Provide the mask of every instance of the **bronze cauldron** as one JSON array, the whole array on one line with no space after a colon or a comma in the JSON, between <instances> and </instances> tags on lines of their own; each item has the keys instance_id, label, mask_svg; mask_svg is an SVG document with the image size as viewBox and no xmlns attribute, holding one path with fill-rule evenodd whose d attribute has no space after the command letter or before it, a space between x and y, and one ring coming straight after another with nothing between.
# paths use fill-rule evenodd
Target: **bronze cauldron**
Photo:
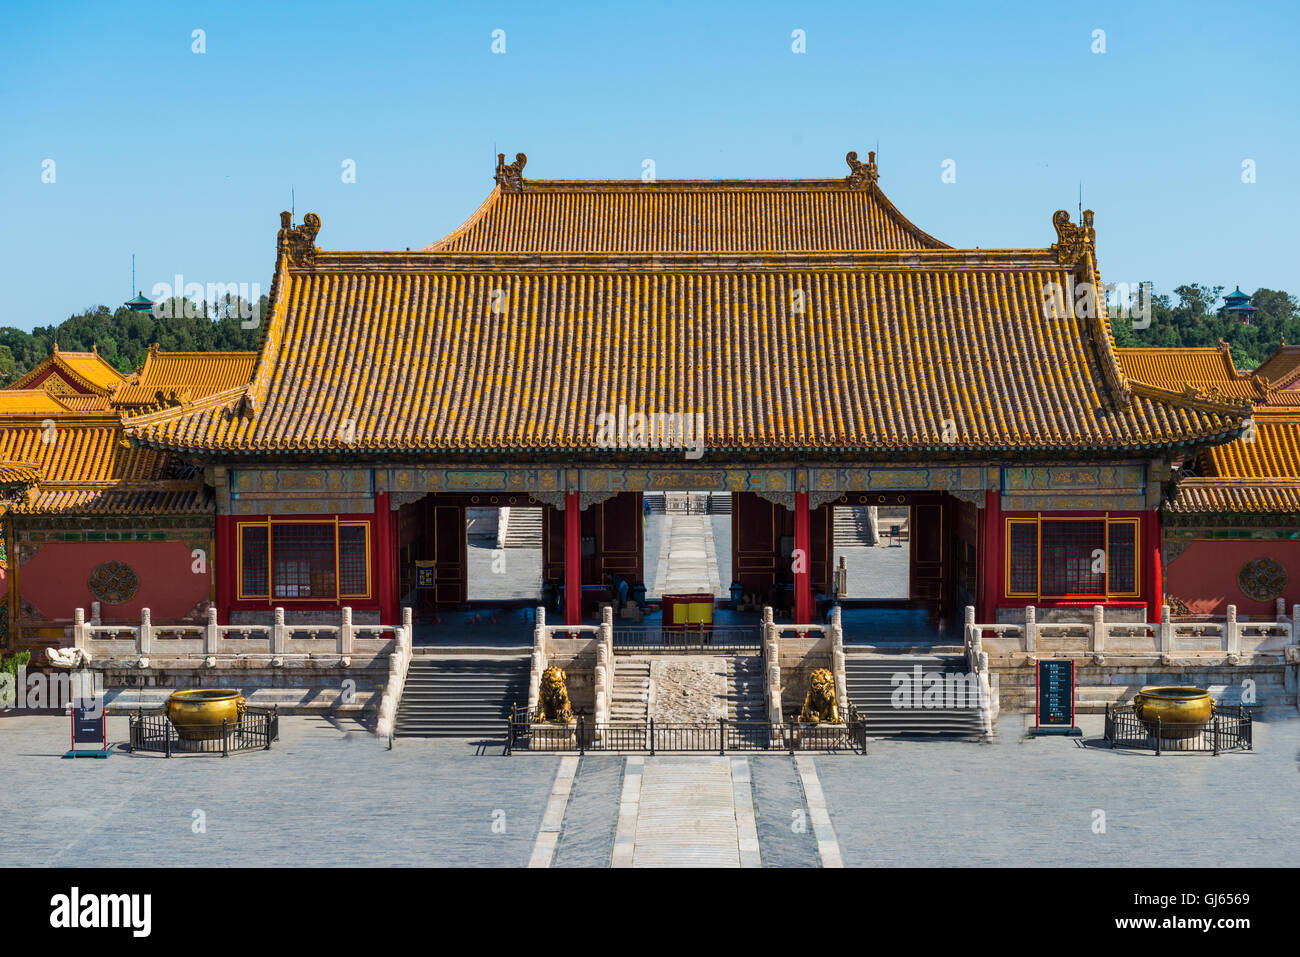
<instances>
[{"instance_id":1,"label":"bronze cauldron","mask_svg":"<svg viewBox=\"0 0 1300 957\"><path fill-rule=\"evenodd\" d=\"M1214 711L1214 702L1208 692L1195 687L1185 686L1149 686L1142 689L1134 696L1134 713L1149 730L1154 732L1157 719L1160 723L1160 733L1163 738L1182 738L1191 737L1200 732L1210 720Z\"/></svg>"},{"instance_id":2,"label":"bronze cauldron","mask_svg":"<svg viewBox=\"0 0 1300 957\"><path fill-rule=\"evenodd\" d=\"M231 729L240 722L245 710L245 699L241 692L223 689L199 689L174 692L169 698L166 705L167 716L181 737L190 740L209 740L221 738L223 719Z\"/></svg>"}]
</instances>

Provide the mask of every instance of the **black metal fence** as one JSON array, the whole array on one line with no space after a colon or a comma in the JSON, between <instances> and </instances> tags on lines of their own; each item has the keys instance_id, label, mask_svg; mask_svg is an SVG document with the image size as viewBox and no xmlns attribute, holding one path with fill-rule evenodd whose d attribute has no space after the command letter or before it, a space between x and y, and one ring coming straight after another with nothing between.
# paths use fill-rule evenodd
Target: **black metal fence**
<instances>
[{"instance_id":1,"label":"black metal fence","mask_svg":"<svg viewBox=\"0 0 1300 957\"><path fill-rule=\"evenodd\" d=\"M1242 706L1216 707L1209 722L1205 724L1178 724L1164 723L1159 720L1142 720L1136 714L1132 705L1107 706L1104 736L1110 747L1152 750L1157 754L1167 751L1188 752L1205 752L1217 755L1224 750L1253 750L1253 722L1249 710Z\"/></svg>"},{"instance_id":2,"label":"black metal fence","mask_svg":"<svg viewBox=\"0 0 1300 957\"><path fill-rule=\"evenodd\" d=\"M237 722L223 721L220 725L187 727L183 732L177 729L162 711L146 712L142 709L129 718L129 741L131 753L150 752L170 757L174 754L218 754L224 757L235 751L269 750L272 742L278 740L278 709L262 709L249 707Z\"/></svg>"},{"instance_id":3,"label":"black metal fence","mask_svg":"<svg viewBox=\"0 0 1300 957\"><path fill-rule=\"evenodd\" d=\"M802 751L866 753L866 730L861 720L851 719L843 725L816 725L792 723L776 725L765 722L741 722L722 719L712 723L679 724L661 723L651 719L643 724L600 724L580 715L567 725L530 723L526 711L514 709L507 721L507 751L567 751L644 752L652 755L661 752L695 752L725 754L729 752L760 751Z\"/></svg>"},{"instance_id":4,"label":"black metal fence","mask_svg":"<svg viewBox=\"0 0 1300 957\"><path fill-rule=\"evenodd\" d=\"M707 652L760 652L761 646L761 626L710 626L695 624L691 625L658 625L615 627L613 633L614 652L635 653L669 652L676 653Z\"/></svg>"}]
</instances>

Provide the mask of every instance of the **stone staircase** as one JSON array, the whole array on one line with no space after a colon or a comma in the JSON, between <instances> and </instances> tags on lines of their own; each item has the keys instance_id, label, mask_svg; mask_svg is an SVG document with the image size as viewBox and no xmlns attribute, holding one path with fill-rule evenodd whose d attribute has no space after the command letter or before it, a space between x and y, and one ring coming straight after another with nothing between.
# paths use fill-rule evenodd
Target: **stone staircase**
<instances>
[{"instance_id":1,"label":"stone staircase","mask_svg":"<svg viewBox=\"0 0 1300 957\"><path fill-rule=\"evenodd\" d=\"M613 687L610 702L610 723L644 725L648 719L651 662L646 659L619 656L616 664Z\"/></svg>"},{"instance_id":2,"label":"stone staircase","mask_svg":"<svg viewBox=\"0 0 1300 957\"><path fill-rule=\"evenodd\" d=\"M530 661L529 657L464 658L456 657L417 656L412 659L396 717L395 735L429 737L504 737L508 712L512 704L527 705Z\"/></svg>"},{"instance_id":3,"label":"stone staircase","mask_svg":"<svg viewBox=\"0 0 1300 957\"><path fill-rule=\"evenodd\" d=\"M542 548L543 528L543 509L530 507L524 508L510 508L501 541L502 548L527 548L538 549Z\"/></svg>"},{"instance_id":4,"label":"stone staircase","mask_svg":"<svg viewBox=\"0 0 1300 957\"><path fill-rule=\"evenodd\" d=\"M854 654L846 657L846 690L850 702L856 706L866 725L867 734L871 736L918 735L981 736L982 730L979 710L969 698L965 707L950 707L947 701L943 707L894 707L893 698L897 686L893 680L895 675L907 674L909 689L915 682L916 668L920 667L922 676L938 673L949 675L965 674L967 670L965 658L959 655Z\"/></svg>"},{"instance_id":5,"label":"stone staircase","mask_svg":"<svg viewBox=\"0 0 1300 957\"><path fill-rule=\"evenodd\" d=\"M833 515L833 539L836 547L868 547L876 544L868 517L868 506L836 506Z\"/></svg>"},{"instance_id":6,"label":"stone staircase","mask_svg":"<svg viewBox=\"0 0 1300 957\"><path fill-rule=\"evenodd\" d=\"M727 662L728 718L733 721L746 722L761 722L767 720L765 705L764 678L761 655L732 655Z\"/></svg>"}]
</instances>

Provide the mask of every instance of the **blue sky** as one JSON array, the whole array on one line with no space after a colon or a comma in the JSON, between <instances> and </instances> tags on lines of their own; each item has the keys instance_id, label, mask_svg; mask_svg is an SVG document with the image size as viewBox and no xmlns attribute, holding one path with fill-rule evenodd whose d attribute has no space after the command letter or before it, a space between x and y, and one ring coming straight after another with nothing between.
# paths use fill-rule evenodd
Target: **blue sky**
<instances>
[{"instance_id":1,"label":"blue sky","mask_svg":"<svg viewBox=\"0 0 1300 957\"><path fill-rule=\"evenodd\" d=\"M425 246L467 219L491 189L495 153L526 151L534 178L639 178L644 158L654 159L659 178L842 176L846 150L880 149L881 187L920 228L955 246L1046 246L1054 240L1051 211L1076 208L1079 184L1096 217L1101 272L1110 281L1152 280L1160 292L1187 281L1300 291L1295 223L1300 204L1300 70L1294 52L1300 5L1204 3L671 3L623 4L231 3L31 4L7 9L0 39L0 272L6 293L0 325L51 325L88 306L128 299L133 251L140 289L182 273L187 281L269 283L280 209L319 212L323 249L396 249ZM794 29L805 31L807 53L791 52ZM942 163L956 163L956 183L941 182ZM191 52L196 28L205 31L206 53ZM342 183L342 163L356 163L356 183ZM506 53L491 52L496 29L505 30ZM1256 183L1241 182L1246 159L1255 161ZM55 183L41 182L46 159L54 160ZM1105 31L1105 53L1091 52L1098 29Z\"/></svg>"}]
</instances>

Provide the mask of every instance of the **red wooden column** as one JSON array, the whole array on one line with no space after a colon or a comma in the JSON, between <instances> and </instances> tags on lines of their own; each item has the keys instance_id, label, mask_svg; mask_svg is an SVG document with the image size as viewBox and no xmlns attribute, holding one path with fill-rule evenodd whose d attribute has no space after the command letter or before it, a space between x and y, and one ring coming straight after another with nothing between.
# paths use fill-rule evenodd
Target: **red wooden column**
<instances>
[{"instance_id":1,"label":"red wooden column","mask_svg":"<svg viewBox=\"0 0 1300 957\"><path fill-rule=\"evenodd\" d=\"M795 541L796 557L794 580L794 616L796 624L812 624L813 610L811 587L811 544L809 498L807 492L795 492Z\"/></svg>"},{"instance_id":2,"label":"red wooden column","mask_svg":"<svg viewBox=\"0 0 1300 957\"><path fill-rule=\"evenodd\" d=\"M374 498L372 558L375 577L374 591L380 612L380 624L400 624L400 617L397 612L397 571L394 559L393 534L393 516L390 509L389 492L377 492Z\"/></svg>"},{"instance_id":3,"label":"red wooden column","mask_svg":"<svg viewBox=\"0 0 1300 957\"><path fill-rule=\"evenodd\" d=\"M990 489L986 491L986 503L983 519L983 540L978 558L980 603L977 612L977 620L981 623L995 623L996 612L1002 583L1003 557L1003 531L1004 525L1000 508L1000 490Z\"/></svg>"},{"instance_id":4,"label":"red wooden column","mask_svg":"<svg viewBox=\"0 0 1300 957\"><path fill-rule=\"evenodd\" d=\"M578 492L567 492L565 500L565 625L580 625L582 618L581 529L579 496Z\"/></svg>"},{"instance_id":5,"label":"red wooden column","mask_svg":"<svg viewBox=\"0 0 1300 957\"><path fill-rule=\"evenodd\" d=\"M1162 535L1159 510L1149 510L1143 514L1141 529L1145 583L1148 605L1148 621L1157 623L1161 621L1163 598L1163 574L1161 553Z\"/></svg>"}]
</instances>

